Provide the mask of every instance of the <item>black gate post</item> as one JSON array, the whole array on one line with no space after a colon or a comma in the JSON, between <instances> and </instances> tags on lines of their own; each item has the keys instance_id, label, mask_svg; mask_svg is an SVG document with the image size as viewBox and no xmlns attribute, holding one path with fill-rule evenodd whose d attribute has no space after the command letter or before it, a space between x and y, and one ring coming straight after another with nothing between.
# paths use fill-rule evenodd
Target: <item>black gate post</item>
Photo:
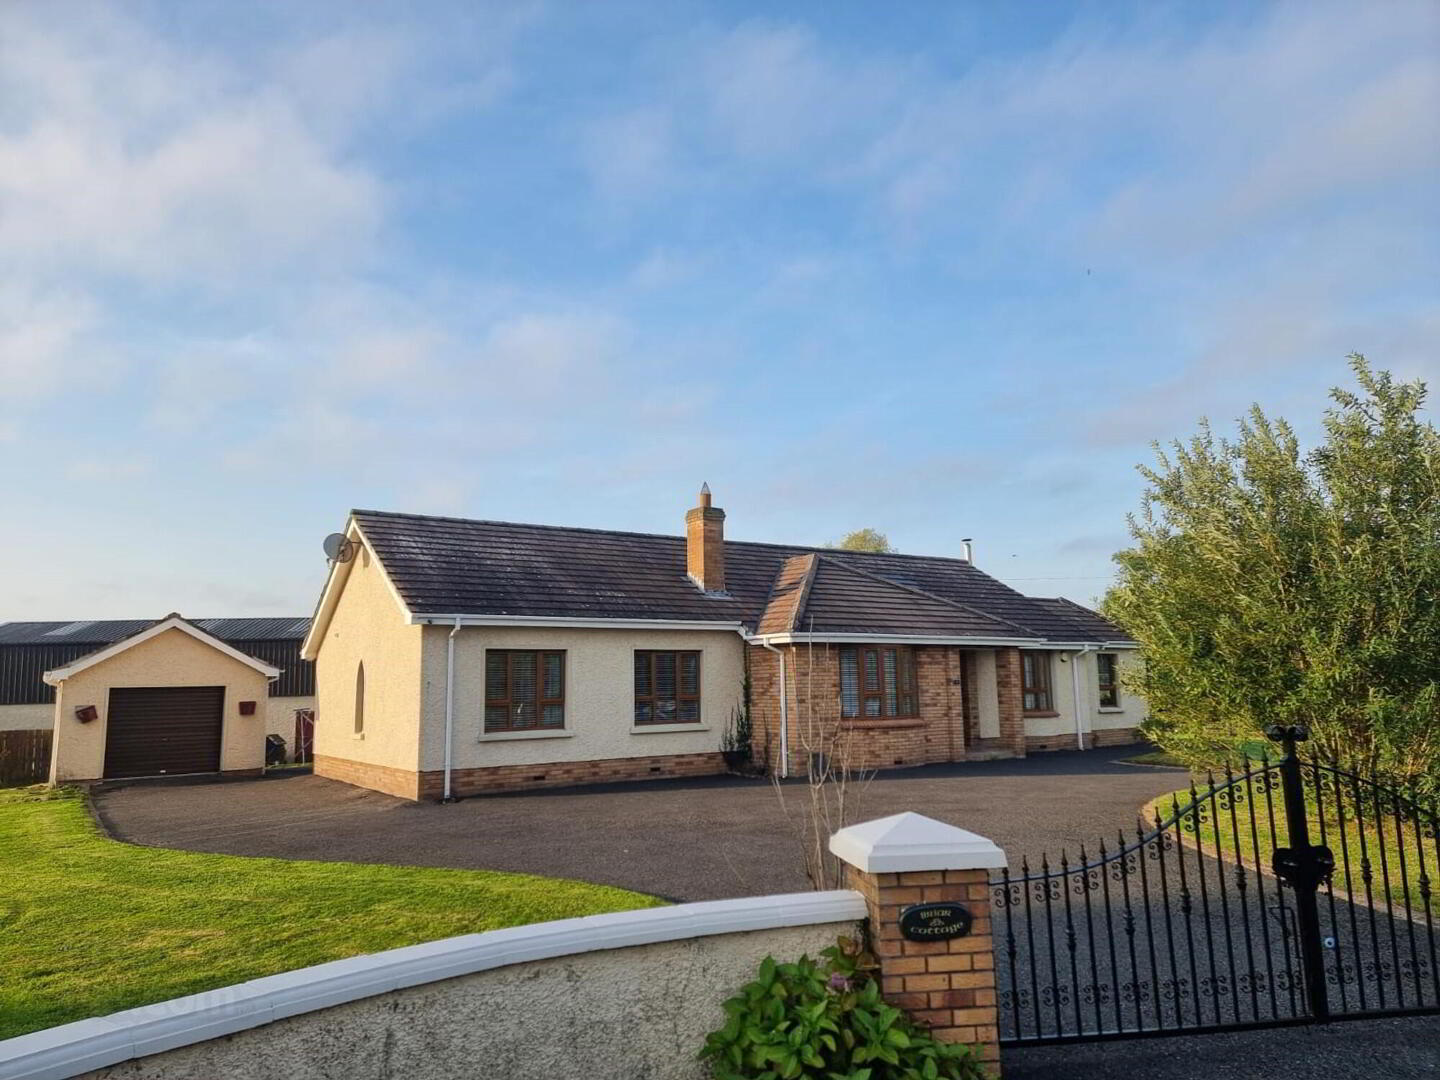
<instances>
[{"instance_id":1,"label":"black gate post","mask_svg":"<svg viewBox=\"0 0 1440 1080\"><path fill-rule=\"evenodd\" d=\"M1291 887L1295 897L1298 935L1308 1003L1312 1018L1319 1022L1329 1021L1330 1017L1317 898L1318 885L1333 870L1333 855L1327 848L1310 844L1302 768L1296 752L1296 743L1307 738L1308 733L1302 725L1276 725L1267 730L1268 737L1282 744L1283 756L1279 763L1289 847L1276 849L1272 860L1275 875Z\"/></svg>"}]
</instances>

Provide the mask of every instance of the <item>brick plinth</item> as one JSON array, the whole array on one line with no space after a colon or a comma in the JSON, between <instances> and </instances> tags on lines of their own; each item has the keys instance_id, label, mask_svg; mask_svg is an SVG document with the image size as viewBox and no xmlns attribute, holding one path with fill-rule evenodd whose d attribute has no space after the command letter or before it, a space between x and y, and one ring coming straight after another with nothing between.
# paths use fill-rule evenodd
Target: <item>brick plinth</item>
<instances>
[{"instance_id":1,"label":"brick plinth","mask_svg":"<svg viewBox=\"0 0 1440 1080\"><path fill-rule=\"evenodd\" d=\"M927 1025L938 1039L971 1045L996 1076L999 1072L998 1020L994 955L990 913L991 890L988 870L938 870L872 874L847 865L847 884L865 897L870 919L872 946L880 962L881 989L887 1001L907 1011L918 1022ZM900 910L912 903L943 901L963 903L975 918L969 935L944 941L912 941L902 938L899 925Z\"/></svg>"},{"instance_id":2,"label":"brick plinth","mask_svg":"<svg viewBox=\"0 0 1440 1080\"><path fill-rule=\"evenodd\" d=\"M329 756L316 755L313 766L314 775L333 779L356 786L378 791L398 797L413 800L419 799L419 780L417 772Z\"/></svg>"},{"instance_id":3,"label":"brick plinth","mask_svg":"<svg viewBox=\"0 0 1440 1080\"><path fill-rule=\"evenodd\" d=\"M1139 728L1128 727L1126 728L1094 729L1085 733L1085 743L1088 749L1129 745L1143 741ZM1059 734L1043 735L1028 735L1025 740L1028 753L1057 750L1068 750L1076 748L1076 737L1073 731Z\"/></svg>"},{"instance_id":4,"label":"brick plinth","mask_svg":"<svg viewBox=\"0 0 1440 1080\"><path fill-rule=\"evenodd\" d=\"M458 797L597 783L712 775L726 772L725 761L719 752L697 753L460 769L451 770L451 793ZM314 774L412 800L440 799L445 791L443 770L416 772L332 757L316 756Z\"/></svg>"},{"instance_id":5,"label":"brick plinth","mask_svg":"<svg viewBox=\"0 0 1440 1080\"><path fill-rule=\"evenodd\" d=\"M713 775L728 771L719 751L687 754L646 756L585 761L573 761L528 765L499 766L452 770L451 787L454 795L465 796L599 783ZM420 783L421 798L440 798L443 793L443 771L423 772Z\"/></svg>"},{"instance_id":6,"label":"brick plinth","mask_svg":"<svg viewBox=\"0 0 1440 1080\"><path fill-rule=\"evenodd\" d=\"M1144 738L1139 727L1127 727L1125 728L1108 728L1096 729L1089 733L1087 737L1091 746L1100 747L1130 745L1143 742Z\"/></svg>"}]
</instances>

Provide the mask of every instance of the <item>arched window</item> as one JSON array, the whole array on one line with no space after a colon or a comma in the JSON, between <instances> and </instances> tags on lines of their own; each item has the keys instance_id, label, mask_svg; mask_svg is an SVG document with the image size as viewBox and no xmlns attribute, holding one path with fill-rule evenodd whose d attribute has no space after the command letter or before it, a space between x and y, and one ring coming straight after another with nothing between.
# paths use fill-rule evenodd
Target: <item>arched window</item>
<instances>
[{"instance_id":1,"label":"arched window","mask_svg":"<svg viewBox=\"0 0 1440 1080\"><path fill-rule=\"evenodd\" d=\"M355 687L354 710L354 733L361 736L364 732L365 678L363 660L357 666Z\"/></svg>"}]
</instances>

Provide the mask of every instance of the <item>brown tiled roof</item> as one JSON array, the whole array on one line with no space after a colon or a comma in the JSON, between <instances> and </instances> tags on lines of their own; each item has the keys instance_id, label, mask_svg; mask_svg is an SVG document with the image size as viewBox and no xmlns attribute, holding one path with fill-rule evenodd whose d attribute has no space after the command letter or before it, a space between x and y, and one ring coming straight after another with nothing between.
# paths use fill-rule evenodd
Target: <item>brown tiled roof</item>
<instances>
[{"instance_id":1,"label":"brown tiled roof","mask_svg":"<svg viewBox=\"0 0 1440 1080\"><path fill-rule=\"evenodd\" d=\"M960 559L808 548L726 540L726 595L705 594L687 578L684 537L355 510L352 514L409 609L417 615L507 615L561 618L684 620L736 624L771 634L787 622L801 630L854 632L1046 639L1056 641L1120 640L1124 633L1106 623L1107 634L1077 636L1083 625L1051 600L1029 599Z\"/></svg>"},{"instance_id":2,"label":"brown tiled roof","mask_svg":"<svg viewBox=\"0 0 1440 1080\"><path fill-rule=\"evenodd\" d=\"M933 635L943 637L1037 637L1025 627L997 619L965 605L927 593L915 587L897 584L858 566L850 565L822 554L808 556L816 564L807 594L803 597L787 630L814 633L871 633L905 635Z\"/></svg>"},{"instance_id":3,"label":"brown tiled roof","mask_svg":"<svg viewBox=\"0 0 1440 1080\"><path fill-rule=\"evenodd\" d=\"M785 560L775 580L771 596L759 620L758 632L762 634L779 634L791 632L798 624L798 616L802 610L817 568L819 556L813 553L790 556Z\"/></svg>"},{"instance_id":4,"label":"brown tiled roof","mask_svg":"<svg viewBox=\"0 0 1440 1080\"><path fill-rule=\"evenodd\" d=\"M1095 611L1062 597L1054 598L1032 598L1034 603L1050 613L1054 619L1074 627L1076 637L1072 640L1087 641L1131 641L1130 637L1124 630Z\"/></svg>"}]
</instances>

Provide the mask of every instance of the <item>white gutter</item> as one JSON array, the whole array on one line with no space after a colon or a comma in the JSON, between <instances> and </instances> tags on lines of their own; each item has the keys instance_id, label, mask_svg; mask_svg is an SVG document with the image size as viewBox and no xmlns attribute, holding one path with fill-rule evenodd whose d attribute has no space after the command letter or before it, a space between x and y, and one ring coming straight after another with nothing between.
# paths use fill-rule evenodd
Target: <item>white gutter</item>
<instances>
[{"instance_id":1,"label":"white gutter","mask_svg":"<svg viewBox=\"0 0 1440 1080\"><path fill-rule=\"evenodd\" d=\"M899 635L852 633L788 633L771 635L746 637L752 643L769 642L783 644L852 644L861 643L968 646L979 647L1014 647L1022 649L1049 651L1114 648L1138 649L1138 644L1131 642L1069 642L1027 638L927 635Z\"/></svg>"},{"instance_id":2,"label":"white gutter","mask_svg":"<svg viewBox=\"0 0 1440 1080\"><path fill-rule=\"evenodd\" d=\"M781 766L780 774L782 779L788 777L788 701L787 664L785 652L771 645L768 639L756 638L755 642L778 656L780 665L780 719L781 725L780 738Z\"/></svg>"},{"instance_id":3,"label":"white gutter","mask_svg":"<svg viewBox=\"0 0 1440 1080\"><path fill-rule=\"evenodd\" d=\"M679 630L692 631L714 630L736 632L745 635L745 625L738 621L677 620L657 619L569 618L546 616L438 614L411 615L406 620L411 625L459 625L469 627L506 627Z\"/></svg>"},{"instance_id":4,"label":"white gutter","mask_svg":"<svg viewBox=\"0 0 1440 1080\"><path fill-rule=\"evenodd\" d=\"M442 801L448 803L452 798L451 780L452 774L454 695L454 678L455 664L454 660L455 638L461 628L461 620L457 617L447 640L446 698L445 711L443 785Z\"/></svg>"}]
</instances>

